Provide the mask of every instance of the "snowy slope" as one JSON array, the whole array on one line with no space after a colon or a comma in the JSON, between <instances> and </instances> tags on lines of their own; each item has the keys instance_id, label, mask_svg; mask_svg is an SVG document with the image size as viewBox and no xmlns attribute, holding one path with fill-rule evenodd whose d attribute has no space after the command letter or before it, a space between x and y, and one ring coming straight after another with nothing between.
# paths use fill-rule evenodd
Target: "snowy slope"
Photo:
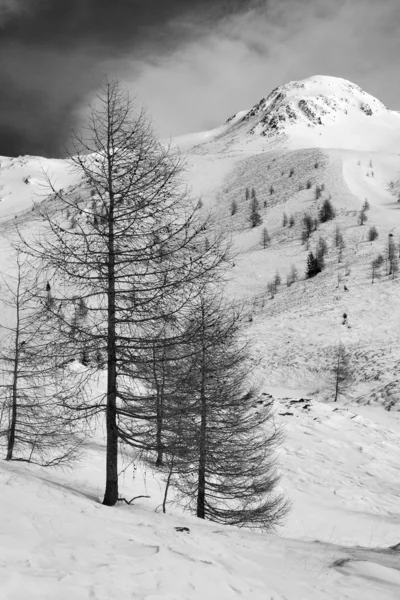
<instances>
[{"instance_id":1,"label":"snowy slope","mask_svg":"<svg viewBox=\"0 0 400 600\"><path fill-rule=\"evenodd\" d=\"M284 85L252 108L234 116L218 129L175 140L187 156L189 182L195 193L203 196L203 210L214 209L217 224L231 233L236 254L228 286L228 293L246 303L248 333L255 345L255 359L265 383L265 394L275 398L276 420L285 427L286 439L279 451L282 490L294 503L285 525L277 531L279 537L199 522L172 504L166 516L159 513L163 490L158 474L129 455L122 455L122 494L128 499L138 495L151 496L113 509L103 507L104 447L101 429L88 443L81 465L69 473L0 461L0 598L7 600L99 599L188 600L207 597L220 600L343 600L352 598L395 600L400 596L400 550L392 548L400 543L400 411L400 346L397 333L400 329L400 279L381 278L371 286L370 261L384 249L389 232L400 240L400 205L396 202L400 187L400 116L352 84L337 78L317 77ZM31 233L38 225L31 205L42 191L42 168L54 174L57 187L75 186L78 180L66 169L67 163L31 157L0 158L0 231L1 269L6 271L10 232L15 222ZM311 250L321 234L329 245L326 270L311 281L302 280L308 251L300 242L301 218L306 211L316 216L321 201L330 195L338 216L312 235ZM331 369L338 340L342 340L351 353L355 376L347 395L333 405ZM262 227L250 229L244 188L255 187L272 244L264 250L260 244ZM331 240L335 226L340 225L346 245L340 265ZM268 299L267 284L278 270L283 280L275 299ZM367 225L357 225L357 214L366 196L371 206ZM297 267L301 280L287 288L284 282L292 264ZM380 237L372 243L365 241L368 225L376 225ZM284 211L296 217L293 228L281 226ZM324 183L322 199L315 199L315 186ZM237 202L238 212L231 217L231 201ZM347 312L349 327L342 325L342 313ZM190 532L176 532L178 525L188 527Z\"/></svg>"},{"instance_id":2,"label":"snowy slope","mask_svg":"<svg viewBox=\"0 0 400 600\"><path fill-rule=\"evenodd\" d=\"M0 157L0 222L14 217L23 211L29 210L35 202L41 202L48 194L48 187L46 179L46 175L50 176L52 184L56 190L70 186L77 182L79 175L71 171L67 161L58 159L50 159L28 156L15 157L17 158Z\"/></svg>"},{"instance_id":3,"label":"snowy slope","mask_svg":"<svg viewBox=\"0 0 400 600\"><path fill-rule=\"evenodd\" d=\"M400 325L398 278L392 280L383 275L371 286L371 261L380 253L385 254L388 235L392 234L396 244L400 243L400 206L397 201L400 190L400 113L387 110L382 103L353 84L342 79L319 76L281 86L251 109L235 116L200 142L200 137L185 138L191 183L196 193L203 194L205 209L212 208L218 215L217 222L232 233L237 254L230 284L230 293L245 301L253 315L251 335L257 341L258 355L271 384L278 386L283 379L294 389L299 386L323 399L331 397L329 373L337 344L341 338L351 351L355 374L351 397L361 403L378 402L389 408L400 408L400 355L397 335ZM308 251L301 243L302 219L306 211L316 218L322 200L330 196L337 215L335 220L322 225L311 237L310 249L314 250L319 237L325 238L329 248L326 270L312 281L303 281ZM261 227L251 229L248 221L249 205L245 200L245 187L256 189L263 222L271 238L271 245L264 251L261 246ZM336 226L340 226L346 245L341 264L332 240ZM275 299L269 300L267 285L278 271L283 282ZM357 223L357 216L365 199L369 201L368 223L361 228ZM292 264L297 268L301 281L289 287L284 285ZM377 227L379 238L372 243L366 242L369 225ZM282 226L283 212L294 215L295 225L291 228ZM325 187L321 199L316 201L315 188L323 183ZM349 316L349 328L341 326L344 312ZM232 201L237 204L237 213L231 217ZM313 116L305 110L304 102L315 111Z\"/></svg>"}]
</instances>

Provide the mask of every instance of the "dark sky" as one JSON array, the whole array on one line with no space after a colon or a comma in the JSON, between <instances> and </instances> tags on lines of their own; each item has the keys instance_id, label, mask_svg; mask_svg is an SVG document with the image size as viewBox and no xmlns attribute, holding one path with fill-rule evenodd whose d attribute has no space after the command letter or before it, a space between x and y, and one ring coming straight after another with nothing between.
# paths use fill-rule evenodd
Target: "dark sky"
<instances>
[{"instance_id":1,"label":"dark sky","mask_svg":"<svg viewBox=\"0 0 400 600\"><path fill-rule=\"evenodd\" d=\"M280 84L314 75L334 75L353 81L394 109L400 109L400 79L398 75L400 60L400 0L231 0L0 0L0 155L31 154L49 156L62 156L69 140L71 128L80 122L92 90L106 75L119 78L148 110L160 135L173 136L219 126L233 113L250 107Z\"/></svg>"},{"instance_id":2,"label":"dark sky","mask_svg":"<svg viewBox=\"0 0 400 600\"><path fill-rule=\"evenodd\" d=\"M227 16L243 11L250 4L247 0L0 0L0 155L38 154L55 157L63 153L70 131L87 100L88 94L105 75L118 76L119 66L134 58L129 74L133 79L142 70L139 62L164 57L205 34L205 24L211 22L215 24Z\"/></svg>"}]
</instances>

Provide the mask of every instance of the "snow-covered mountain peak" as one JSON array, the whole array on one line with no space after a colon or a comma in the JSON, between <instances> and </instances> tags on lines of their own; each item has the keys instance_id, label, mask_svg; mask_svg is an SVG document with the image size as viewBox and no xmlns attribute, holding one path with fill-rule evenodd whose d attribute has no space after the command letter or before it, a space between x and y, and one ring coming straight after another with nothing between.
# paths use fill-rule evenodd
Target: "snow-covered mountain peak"
<instances>
[{"instance_id":1,"label":"snow-covered mountain peak","mask_svg":"<svg viewBox=\"0 0 400 600\"><path fill-rule=\"evenodd\" d=\"M386 107L377 99L364 91L357 85L344 79L325 76L314 76L301 81L293 81L276 88L265 98L261 99L245 116L241 121L248 121L258 117L250 132L266 136L270 136L279 133L285 133L288 127L292 125L302 124L311 127L332 124L345 115L368 117L387 111Z\"/></svg>"}]
</instances>

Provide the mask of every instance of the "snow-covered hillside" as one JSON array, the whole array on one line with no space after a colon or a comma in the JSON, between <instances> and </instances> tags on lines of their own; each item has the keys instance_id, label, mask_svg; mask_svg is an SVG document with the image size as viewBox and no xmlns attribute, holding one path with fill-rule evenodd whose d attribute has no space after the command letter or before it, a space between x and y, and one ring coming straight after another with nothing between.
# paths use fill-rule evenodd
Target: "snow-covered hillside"
<instances>
[{"instance_id":1,"label":"snow-covered hillside","mask_svg":"<svg viewBox=\"0 0 400 600\"><path fill-rule=\"evenodd\" d=\"M262 600L394 600L400 597L400 343L400 277L387 277L384 264L376 281L371 284L371 261L385 251L390 233L400 254L400 114L386 109L379 101L346 80L319 76L281 86L250 109L237 114L216 130L182 137L175 142L187 156L188 180L195 193L203 197L203 211L214 210L216 224L231 234L235 253L227 293L245 303L247 333L254 343L254 358L264 382L265 400L274 399L276 422L284 427L286 437L278 455L282 491L293 503L286 524L273 536L201 522L172 505L161 515L163 487L158 473L129 453L122 455L121 494L127 498L149 496L111 509L101 505L105 451L101 427L86 445L82 462L74 471L59 471L0 460L0 598L7 600L87 600L91 598L102 600L193 600L200 598ZM77 187L77 175L68 170L68 162L26 157L12 159L0 158L0 270L10 270L8 256L10 233L15 223L28 233L38 229L38 217L31 205L42 197L43 170L52 175L57 188ZM339 340L346 346L353 366L351 384L333 404L333 372ZM301 242L302 218L306 212L315 218L323 200L330 197L337 217L323 224L310 236L309 249ZM326 268L312 280L304 279L307 256L322 236L327 242ZM256 190L263 225L252 228L249 222L250 202L245 198L246 188ZM345 243L340 263L333 239L336 227L340 227ZM367 224L359 226L357 217L366 197L370 206ZM277 272L283 281L272 299L266 288ZM366 240L369 225L376 226L379 236L373 243ZM298 271L299 281L285 285L293 265ZM266 249L260 244L264 226L272 239ZM293 217L293 226L283 226L283 214ZM318 199L316 188L324 186Z\"/></svg>"},{"instance_id":2,"label":"snow-covered hillside","mask_svg":"<svg viewBox=\"0 0 400 600\"><path fill-rule=\"evenodd\" d=\"M203 195L204 206L217 212L219 224L232 233L237 254L230 284L231 293L253 306L253 321L249 327L252 337L257 340L259 358L271 384L279 386L283 379L293 390L302 387L324 399L330 398L329 373L339 339L345 342L351 351L354 370L354 384L349 396L361 403L378 402L389 408L400 407L400 349L397 333L400 327L399 282L386 276L386 265L380 271L381 276L371 285L371 261L380 254L385 255L389 233L397 246L400 241L400 207L398 203L400 171L400 113L387 110L381 102L346 80L329 77L313 77L300 82L292 82L280 87L250 110L238 114L220 128L201 137L185 138L191 182L196 192ZM336 218L320 226L311 236L309 249L301 241L302 219L306 212L316 219L322 201L330 197L336 212ZM304 274L309 250L314 250L320 236L329 244L325 270L313 280L305 281ZM263 221L262 227L251 228L249 221L249 202L245 200L245 188L255 188ZM340 228L346 244L340 264L333 240L336 227ZM283 281L274 300L269 300L267 286L277 271ZM367 223L359 227L357 217L366 198L370 206ZM285 282L293 264L301 277L296 284L286 287ZM261 233L265 225L272 242L265 250L261 247ZM367 241L367 231L372 224L378 229L379 238L372 243ZM282 227L283 213L294 217L294 227ZM303 101L313 108L314 118L304 112ZM320 199L316 197L316 186L324 186ZM348 327L342 326L344 312L348 315ZM292 118L287 117L286 108L293 107ZM238 208L231 216L233 202Z\"/></svg>"}]
</instances>

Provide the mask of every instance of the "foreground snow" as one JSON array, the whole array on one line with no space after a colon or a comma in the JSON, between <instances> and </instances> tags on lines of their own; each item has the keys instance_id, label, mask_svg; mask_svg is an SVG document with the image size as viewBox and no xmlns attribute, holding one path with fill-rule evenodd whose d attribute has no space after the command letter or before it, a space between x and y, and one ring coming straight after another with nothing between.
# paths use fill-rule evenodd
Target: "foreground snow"
<instances>
[{"instance_id":1,"label":"foreground snow","mask_svg":"<svg viewBox=\"0 0 400 600\"><path fill-rule=\"evenodd\" d=\"M132 468L125 456L122 492L127 499L143 493L151 498L138 499L130 506L122 504L114 508L103 507L100 502L103 486L104 449L102 444L88 443L85 457L79 468L70 472L51 471L18 463L0 462L0 566L1 598L5 600L84 600L122 600L136 598L146 600L232 599L241 597L247 600L337 600L355 598L366 600L393 600L400 595L400 551L387 549L400 541L399 475L400 453L400 421L395 420L390 430L383 414L365 416L345 408L307 402L309 408L298 398L285 398L276 403L278 419L286 423L287 438L280 455L283 488L293 501L293 508L285 527L277 532L281 537L203 522L174 508L164 515L157 510L162 498L162 487L150 469ZM175 527L187 527L189 531L178 532Z\"/></svg>"}]
</instances>

